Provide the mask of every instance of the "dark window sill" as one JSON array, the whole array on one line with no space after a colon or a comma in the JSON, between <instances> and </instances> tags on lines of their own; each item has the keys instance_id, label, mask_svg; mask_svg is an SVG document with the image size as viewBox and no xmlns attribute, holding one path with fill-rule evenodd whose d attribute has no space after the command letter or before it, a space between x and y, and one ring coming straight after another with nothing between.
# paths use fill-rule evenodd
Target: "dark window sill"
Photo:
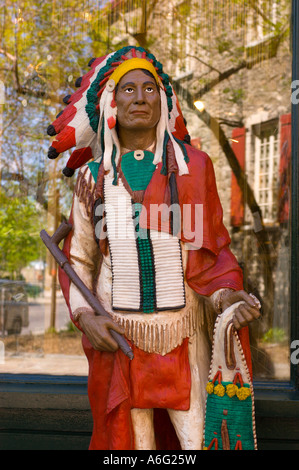
<instances>
[{"instance_id":1,"label":"dark window sill","mask_svg":"<svg viewBox=\"0 0 299 470\"><path fill-rule=\"evenodd\" d=\"M32 375L22 374L0 374L0 408L29 408L52 409L68 409L89 410L89 405L87 391L87 377L75 376Z\"/></svg>"},{"instance_id":2,"label":"dark window sill","mask_svg":"<svg viewBox=\"0 0 299 470\"><path fill-rule=\"evenodd\" d=\"M85 409L89 408L87 393L87 377L82 376L59 376L47 375L7 374L0 374L0 408L35 407L43 407L43 403L47 404L46 408L60 408L65 406L74 408ZM291 412L293 417L299 415L299 393L289 382L254 382L254 395L257 414L272 409L274 415L279 415L280 411L285 414ZM51 396L51 401L48 400L47 396Z\"/></svg>"}]
</instances>

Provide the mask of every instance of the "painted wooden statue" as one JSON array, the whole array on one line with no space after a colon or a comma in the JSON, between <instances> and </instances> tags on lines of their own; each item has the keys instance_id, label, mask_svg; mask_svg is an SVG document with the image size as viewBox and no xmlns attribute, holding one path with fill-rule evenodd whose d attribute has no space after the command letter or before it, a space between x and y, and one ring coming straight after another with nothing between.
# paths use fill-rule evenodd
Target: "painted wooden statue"
<instances>
[{"instance_id":1,"label":"painted wooden statue","mask_svg":"<svg viewBox=\"0 0 299 470\"><path fill-rule=\"evenodd\" d=\"M61 270L60 283L73 321L83 333L82 342L89 364L88 390L94 425L89 449L181 449L186 450L240 448L256 448L255 437L250 355L247 324L260 316L257 300L243 290L242 272L229 247L230 239L222 220L222 208L218 197L213 166L207 154L192 147L177 98L162 66L153 55L141 48L130 46L90 62L90 71L80 79L78 90L66 99L68 105L48 129L48 134L56 136L49 150L48 158L54 158L68 149L75 147L63 172L69 177L79 168L70 219L73 229L65 241L63 249L75 271L97 298L110 317L96 315L80 291ZM111 334L111 330L121 333L131 346L134 356L131 360L121 351ZM217 315L212 360L209 330Z\"/></svg>"}]
</instances>

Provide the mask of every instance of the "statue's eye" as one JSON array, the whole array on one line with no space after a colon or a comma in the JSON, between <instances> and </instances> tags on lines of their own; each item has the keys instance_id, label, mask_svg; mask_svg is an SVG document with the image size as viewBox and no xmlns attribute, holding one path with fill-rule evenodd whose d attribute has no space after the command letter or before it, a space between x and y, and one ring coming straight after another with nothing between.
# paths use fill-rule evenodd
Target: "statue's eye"
<instances>
[{"instance_id":1,"label":"statue's eye","mask_svg":"<svg viewBox=\"0 0 299 470\"><path fill-rule=\"evenodd\" d=\"M125 92L130 94L134 92L134 89L131 87L127 87L126 89L125 87Z\"/></svg>"}]
</instances>

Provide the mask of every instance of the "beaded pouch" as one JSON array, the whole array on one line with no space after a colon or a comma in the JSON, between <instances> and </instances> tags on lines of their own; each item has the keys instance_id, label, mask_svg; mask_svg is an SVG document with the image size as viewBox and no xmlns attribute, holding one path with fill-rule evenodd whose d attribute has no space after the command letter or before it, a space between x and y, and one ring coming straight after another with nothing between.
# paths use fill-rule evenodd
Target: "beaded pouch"
<instances>
[{"instance_id":1,"label":"beaded pouch","mask_svg":"<svg viewBox=\"0 0 299 470\"><path fill-rule=\"evenodd\" d=\"M204 450L256 450L256 437L254 403L253 387L251 379L238 335L232 323L233 312L238 304L234 304L217 317L214 330L212 358L208 382L206 387L207 393L204 438Z\"/></svg>"}]
</instances>

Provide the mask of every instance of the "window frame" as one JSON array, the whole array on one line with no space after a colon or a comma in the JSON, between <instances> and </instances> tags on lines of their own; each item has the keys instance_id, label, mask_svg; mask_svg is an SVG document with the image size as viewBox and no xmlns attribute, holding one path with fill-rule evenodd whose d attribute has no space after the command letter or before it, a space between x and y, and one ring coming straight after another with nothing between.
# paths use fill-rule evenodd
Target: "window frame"
<instances>
[{"instance_id":1,"label":"window frame","mask_svg":"<svg viewBox=\"0 0 299 470\"><path fill-rule=\"evenodd\" d=\"M271 225L275 225L276 218L273 214L273 209L278 209L275 206L275 198L276 194L274 194L273 182L275 173L277 174L279 169L274 170L274 166L275 160L278 160L278 153L275 153L275 143L279 144L280 138L280 132L279 119L278 118L263 122L256 125L251 126L250 133L252 134L253 142L254 163L255 169L253 186L257 201L262 211L265 224ZM265 189L260 180L260 176L268 177L268 199L266 202L261 200L261 192L266 190ZM269 144L269 152L268 159L265 158L265 147ZM269 167L261 170L261 163L266 164L267 159L269 162ZM265 143L265 138L264 133L269 130L269 141ZM266 207L271 215L266 218ZM276 135L273 133L275 128L277 131ZM261 152L264 145L264 153Z\"/></svg>"},{"instance_id":2,"label":"window frame","mask_svg":"<svg viewBox=\"0 0 299 470\"><path fill-rule=\"evenodd\" d=\"M55 397L55 402L52 406L58 409L64 409L66 401L63 397L69 397L68 406L79 409L87 409L87 376L62 376L26 374L7 374L0 374L0 389L2 397L0 401L0 407L7 408L24 408L32 406L32 401L37 397L41 397L40 406L49 407L48 396ZM299 338L299 291L298 287L299 275L298 229L299 223L299 167L298 162L299 140L299 104L292 103L291 113L292 117L292 184L291 193L292 197L291 210L291 258L290 281L291 325L291 342ZM299 365L290 364L290 381L285 382L273 381L258 381L254 383L256 410L258 416L281 416L292 419L299 419ZM292 0L292 81L299 80L299 4L298 0ZM13 397L5 404L5 398L9 396Z\"/></svg>"},{"instance_id":3,"label":"window frame","mask_svg":"<svg viewBox=\"0 0 299 470\"><path fill-rule=\"evenodd\" d=\"M298 191L299 179L298 154L299 150L299 105L292 101L291 109L292 149L292 153L291 198L291 260L290 283L291 320L291 343L299 338L299 293L298 289L299 273L299 262L298 245L299 239L298 235L299 213L299 189ZM292 23L292 81L299 80L299 5L296 0L292 0L292 13L291 17ZM290 381L295 389L299 391L299 365L291 364Z\"/></svg>"}]
</instances>

